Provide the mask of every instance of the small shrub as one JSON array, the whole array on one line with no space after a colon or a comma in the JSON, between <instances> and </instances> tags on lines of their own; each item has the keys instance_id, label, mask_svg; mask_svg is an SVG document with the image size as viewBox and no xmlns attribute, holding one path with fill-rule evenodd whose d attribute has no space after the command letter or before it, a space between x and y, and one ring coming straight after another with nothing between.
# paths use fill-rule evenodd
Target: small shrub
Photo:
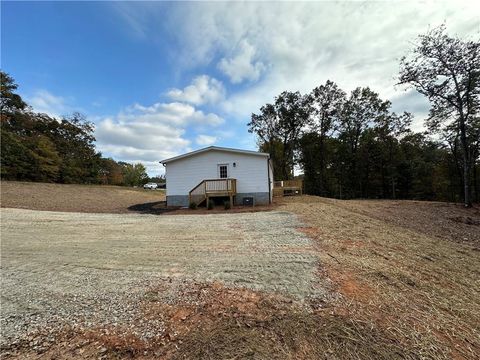
<instances>
[{"instance_id":1,"label":"small shrub","mask_svg":"<svg viewBox=\"0 0 480 360\"><path fill-rule=\"evenodd\" d=\"M231 205L230 201L225 201L224 204L224 209L227 210L231 209Z\"/></svg>"},{"instance_id":2,"label":"small shrub","mask_svg":"<svg viewBox=\"0 0 480 360\"><path fill-rule=\"evenodd\" d=\"M189 204L189 208L193 210L196 210L197 209L197 205L196 202L192 202Z\"/></svg>"},{"instance_id":3,"label":"small shrub","mask_svg":"<svg viewBox=\"0 0 480 360\"><path fill-rule=\"evenodd\" d=\"M213 200L209 200L207 205L207 209L210 210L214 208L215 204Z\"/></svg>"}]
</instances>

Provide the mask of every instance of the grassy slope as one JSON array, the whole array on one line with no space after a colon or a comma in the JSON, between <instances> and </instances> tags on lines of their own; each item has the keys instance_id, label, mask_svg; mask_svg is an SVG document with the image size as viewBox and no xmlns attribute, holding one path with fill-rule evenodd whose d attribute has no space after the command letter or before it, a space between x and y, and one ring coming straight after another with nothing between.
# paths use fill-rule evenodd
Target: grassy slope
<instances>
[{"instance_id":1,"label":"grassy slope","mask_svg":"<svg viewBox=\"0 0 480 360\"><path fill-rule=\"evenodd\" d=\"M480 254L478 247L480 240L479 214L478 209L465 210L456 206L437 203L392 202L358 201L338 201L313 197L287 199L283 209L298 213L310 227L303 230L316 240L322 262L321 269L332 281L333 287L343 294L332 307L336 313L344 314L357 323L382 332L387 338L399 340L414 355L430 358L456 358L474 359L480 352L480 338L478 333L480 321ZM362 334L358 332L351 335L351 340L361 342ZM468 220L460 223L458 218L464 218ZM447 205L448 211L439 211ZM455 242L465 242L470 245L463 245ZM431 223L437 223L433 231ZM397 211L387 211L396 207Z\"/></svg>"},{"instance_id":2,"label":"grassy slope","mask_svg":"<svg viewBox=\"0 0 480 360\"><path fill-rule=\"evenodd\" d=\"M90 185L62 184L19 182L2 181L0 186L1 194L1 207L8 207L41 210L108 213L116 213L129 212L128 207L134 205L165 200L164 191L157 191L138 189L116 186Z\"/></svg>"}]
</instances>

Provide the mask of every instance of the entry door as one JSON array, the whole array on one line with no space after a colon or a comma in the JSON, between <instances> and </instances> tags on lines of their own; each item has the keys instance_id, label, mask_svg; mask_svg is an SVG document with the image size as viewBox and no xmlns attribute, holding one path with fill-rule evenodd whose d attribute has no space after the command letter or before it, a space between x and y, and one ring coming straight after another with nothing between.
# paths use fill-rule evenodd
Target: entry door
<instances>
[{"instance_id":1,"label":"entry door","mask_svg":"<svg viewBox=\"0 0 480 360\"><path fill-rule=\"evenodd\" d=\"M228 164L219 164L217 165L218 173L218 178L222 179L225 178L225 179L229 177L229 168Z\"/></svg>"}]
</instances>

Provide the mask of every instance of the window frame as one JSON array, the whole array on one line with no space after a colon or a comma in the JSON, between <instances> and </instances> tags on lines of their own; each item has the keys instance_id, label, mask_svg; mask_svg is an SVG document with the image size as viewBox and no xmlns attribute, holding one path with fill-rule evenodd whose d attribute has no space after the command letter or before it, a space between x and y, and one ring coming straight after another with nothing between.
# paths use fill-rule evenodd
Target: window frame
<instances>
[{"instance_id":1,"label":"window frame","mask_svg":"<svg viewBox=\"0 0 480 360\"><path fill-rule=\"evenodd\" d=\"M217 164L217 175L219 179L228 179L229 177L229 164L221 163L223 164ZM226 171L225 177L222 177L222 167L225 167Z\"/></svg>"}]
</instances>

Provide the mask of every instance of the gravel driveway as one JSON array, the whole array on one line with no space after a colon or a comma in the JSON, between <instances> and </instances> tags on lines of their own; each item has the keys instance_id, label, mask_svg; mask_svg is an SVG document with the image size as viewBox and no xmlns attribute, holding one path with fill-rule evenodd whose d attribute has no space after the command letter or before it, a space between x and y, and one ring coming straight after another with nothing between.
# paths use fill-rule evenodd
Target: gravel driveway
<instances>
[{"instance_id":1,"label":"gravel driveway","mask_svg":"<svg viewBox=\"0 0 480 360\"><path fill-rule=\"evenodd\" d=\"M104 326L128 323L138 315L136 304L158 281L193 281L204 282L219 281L231 286L239 286L259 290L281 292L299 298L319 295L323 290L314 284L318 258L309 239L296 229L302 225L294 215L286 212L264 212L237 214L155 216L150 215L67 213L12 209L2 209L1 252L1 319L2 335L1 344L4 349L25 340L32 346L42 346L28 333L44 332L43 342L52 330L65 326ZM136 329L145 339L161 330L162 324L149 322Z\"/></svg>"}]
</instances>

